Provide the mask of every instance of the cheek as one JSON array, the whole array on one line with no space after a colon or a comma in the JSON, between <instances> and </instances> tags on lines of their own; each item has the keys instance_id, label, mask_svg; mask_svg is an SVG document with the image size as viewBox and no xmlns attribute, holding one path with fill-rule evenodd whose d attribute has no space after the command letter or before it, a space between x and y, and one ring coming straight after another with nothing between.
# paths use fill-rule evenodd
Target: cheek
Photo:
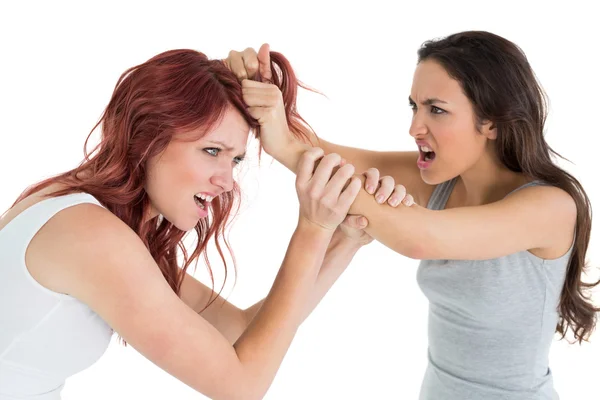
<instances>
[{"instance_id":1,"label":"cheek","mask_svg":"<svg viewBox=\"0 0 600 400\"><path fill-rule=\"evenodd\" d=\"M212 191L211 177L216 173L217 166L215 164L216 160L207 156L205 157L201 154L196 154L189 157L182 158L178 164L177 172L173 178L178 186L176 190L180 191L184 194L194 193L202 191Z\"/></svg>"}]
</instances>

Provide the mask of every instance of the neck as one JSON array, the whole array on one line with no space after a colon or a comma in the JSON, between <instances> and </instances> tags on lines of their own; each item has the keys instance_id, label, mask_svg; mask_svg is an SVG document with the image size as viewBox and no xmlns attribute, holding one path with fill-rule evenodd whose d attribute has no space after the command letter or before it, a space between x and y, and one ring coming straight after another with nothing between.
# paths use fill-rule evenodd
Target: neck
<instances>
[{"instance_id":1,"label":"neck","mask_svg":"<svg viewBox=\"0 0 600 400\"><path fill-rule=\"evenodd\" d=\"M488 204L500 200L513 190L527 182L526 178L523 174L511 171L503 165L497 157L493 148L490 146L484 154L473 167L461 174L458 180L456 189L460 204L463 206L474 206Z\"/></svg>"}]
</instances>

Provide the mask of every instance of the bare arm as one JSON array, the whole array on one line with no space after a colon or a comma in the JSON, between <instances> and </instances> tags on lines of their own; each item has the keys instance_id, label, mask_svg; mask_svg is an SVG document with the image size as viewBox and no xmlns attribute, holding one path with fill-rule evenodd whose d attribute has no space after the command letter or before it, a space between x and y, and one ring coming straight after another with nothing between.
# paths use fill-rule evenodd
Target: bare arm
<instances>
[{"instance_id":1,"label":"bare arm","mask_svg":"<svg viewBox=\"0 0 600 400\"><path fill-rule=\"evenodd\" d=\"M333 143L317 136L310 129L303 127L303 136L308 138L311 145L322 148L327 153L337 153L354 165L358 172L364 172L371 168L377 168L382 176L386 175L390 176L397 182L403 184L412 195L418 204L424 204L433 190L433 186L427 184L421 179L420 172L417 166L418 151L375 151L345 146ZM251 79L259 73L264 80L270 81L272 74L270 56L270 48L268 44L263 44L258 52L251 48L247 48L243 52L231 51L224 62L241 81ZM261 135L261 142L266 152L270 154L270 150L281 146L275 145L279 140L273 136ZM243 83L245 91L254 90Z\"/></svg>"},{"instance_id":2,"label":"bare arm","mask_svg":"<svg viewBox=\"0 0 600 400\"><path fill-rule=\"evenodd\" d=\"M172 290L139 237L123 222L107 210L92 204L80 204L62 211L50 219L36 235L28 248L28 263L53 271L52 290L68 294L81 300L97 313L128 342L151 361L194 389L214 399L261 399L267 391L305 313L304 305L308 302L327 248L335 230L343 220L360 187L360 180L354 179L345 189L345 184L355 170L346 165L332 175L333 168L341 162L338 156L325 156L314 173L315 161L323 155L322 150L314 149L302 155L296 185L300 206L299 221L272 289L251 323L233 346L214 327L185 304Z\"/></svg>"},{"instance_id":3,"label":"bare arm","mask_svg":"<svg viewBox=\"0 0 600 400\"><path fill-rule=\"evenodd\" d=\"M573 236L573 230L566 232L564 226L574 226L577 212L573 199L561 189L546 186L524 188L502 200L481 206L465 207L436 211L415 205L411 207L394 208L376 203L371 195L361 190L349 212L363 215L370 221L366 231L374 238L393 250L408 257L416 259L485 259L498 257L525 250L552 248L562 244L566 252ZM293 172L299 155L310 146L296 142L284 148L274 157Z\"/></svg>"},{"instance_id":4,"label":"bare arm","mask_svg":"<svg viewBox=\"0 0 600 400\"><path fill-rule=\"evenodd\" d=\"M211 289L190 275L186 275L181 290L181 299L190 307L204 318L213 326L231 343L235 343L254 318L267 299L263 299L247 309L240 309L220 296L208 307L206 307L211 296L215 296ZM345 238L343 234L337 231L330 242L316 281L304 308L302 322L306 319L345 270L352 259L361 246L357 241Z\"/></svg>"},{"instance_id":5,"label":"bare arm","mask_svg":"<svg viewBox=\"0 0 600 400\"><path fill-rule=\"evenodd\" d=\"M381 174L391 176L395 181L404 185L409 193L411 193L418 204L424 205L435 187L425 183L420 176L420 172L417 166L418 151L377 151L351 147L333 143L317 137L311 132L307 131L305 132L311 139L311 145L321 147L326 153L337 153L355 166L356 170L360 172L365 171L371 168L375 168L379 170Z\"/></svg>"},{"instance_id":6,"label":"bare arm","mask_svg":"<svg viewBox=\"0 0 600 400\"><path fill-rule=\"evenodd\" d=\"M369 221L361 222L361 215L349 215L336 230L328 247L313 290L306 306L305 319L315 308L346 268L359 248L369 243L373 240L364 230ZM264 302L264 299L245 310L239 308L228 302L220 296L215 299L215 293L209 288L190 275L186 275L181 288L181 298L186 304L199 313L228 339L230 343L234 343L248 326ZM410 194L400 185L394 185L394 181L388 176L380 178L379 171L370 169L366 174L365 186L379 187L373 195L395 206L410 206L414 203ZM209 306L206 305L213 300Z\"/></svg>"},{"instance_id":7,"label":"bare arm","mask_svg":"<svg viewBox=\"0 0 600 400\"><path fill-rule=\"evenodd\" d=\"M267 298L249 327L233 346L209 323L181 301L170 288L151 256L135 233L108 211L95 205L81 204L63 211L49 221L38 234L38 243L53 243L44 250L44 262L51 264L61 275L60 286L54 289L74 296L87 304L130 344L155 364L198 391L214 399L260 399L268 388L304 315L304 305L308 302L331 235L323 230L307 223L301 223L294 233L280 271Z\"/></svg>"},{"instance_id":8,"label":"bare arm","mask_svg":"<svg viewBox=\"0 0 600 400\"><path fill-rule=\"evenodd\" d=\"M308 301L305 305L302 320L303 321L309 316L341 275L346 269L352 259L361 246L357 242L343 238L341 234L334 236L331 241L326 254L316 282ZM263 305L265 298L244 311L244 315L248 321L252 320Z\"/></svg>"}]
</instances>

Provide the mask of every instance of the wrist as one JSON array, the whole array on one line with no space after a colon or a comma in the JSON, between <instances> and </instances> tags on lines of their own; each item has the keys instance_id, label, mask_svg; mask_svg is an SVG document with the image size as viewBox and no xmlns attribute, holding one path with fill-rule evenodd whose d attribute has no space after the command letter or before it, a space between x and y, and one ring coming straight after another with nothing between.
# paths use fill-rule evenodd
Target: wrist
<instances>
[{"instance_id":1,"label":"wrist","mask_svg":"<svg viewBox=\"0 0 600 400\"><path fill-rule=\"evenodd\" d=\"M335 228L329 228L311 221L304 217L300 216L296 230L298 232L309 236L318 240L321 239L326 240L330 242L335 232Z\"/></svg>"},{"instance_id":2,"label":"wrist","mask_svg":"<svg viewBox=\"0 0 600 400\"><path fill-rule=\"evenodd\" d=\"M300 159L301 155L312 147L311 145L303 143L291 136L283 145L281 145L274 149L265 149L266 152L277 161L295 173L297 169L297 165Z\"/></svg>"}]
</instances>

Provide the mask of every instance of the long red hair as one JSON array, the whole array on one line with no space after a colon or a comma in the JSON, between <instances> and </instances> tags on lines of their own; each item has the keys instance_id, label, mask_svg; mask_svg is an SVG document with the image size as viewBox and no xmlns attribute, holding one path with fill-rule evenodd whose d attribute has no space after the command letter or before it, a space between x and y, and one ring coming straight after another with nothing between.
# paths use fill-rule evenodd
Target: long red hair
<instances>
[{"instance_id":1,"label":"long red hair","mask_svg":"<svg viewBox=\"0 0 600 400\"><path fill-rule=\"evenodd\" d=\"M78 192L89 193L137 233L157 263L170 286L178 296L187 269L203 252L214 290L214 281L206 250L209 239L213 237L227 276L227 264L223 252L223 246L234 256L225 236L225 228L230 217L238 211L240 187L234 182L234 189L213 200L209 217L200 220L194 229L198 238L196 246L190 255L182 242L186 233L165 219L157 217L149 221L143 221L151 203L144 189L147 160L163 151L176 134L199 128L205 133L220 120L229 106L235 107L245 119L256 136L260 137L260 126L248 113L242 97L242 88L236 77L221 60L210 60L202 53L192 50L183 49L168 51L157 55L144 63L126 70L119 79L109 103L97 124L93 127L84 144L84 159L78 167L28 187L14 203L56 182L65 188L48 195L52 197ZM271 52L271 68L273 72L273 83L281 89L289 125L293 135L308 141L303 129L307 124L296 111L296 97L298 86L304 87L297 79L288 61L279 53ZM90 136L101 124L101 140L89 153L88 146ZM182 252L183 264L178 266L178 248Z\"/></svg>"}]
</instances>

